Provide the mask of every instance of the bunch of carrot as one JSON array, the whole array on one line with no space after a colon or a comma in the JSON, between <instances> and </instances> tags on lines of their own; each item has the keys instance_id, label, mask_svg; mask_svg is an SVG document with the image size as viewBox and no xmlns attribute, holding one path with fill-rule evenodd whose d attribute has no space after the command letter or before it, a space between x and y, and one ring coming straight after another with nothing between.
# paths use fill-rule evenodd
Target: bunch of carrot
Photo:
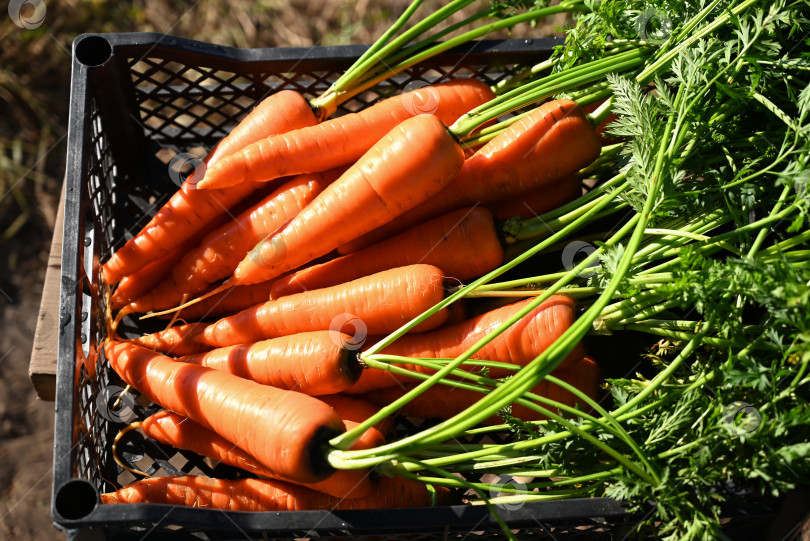
<instances>
[{"instance_id":1,"label":"bunch of carrot","mask_svg":"<svg viewBox=\"0 0 810 541\"><path fill-rule=\"evenodd\" d=\"M573 299L556 294L541 304L528 300L466 311L447 291L496 270L507 259L500 219L541 214L580 196L579 171L601 155L593 118L568 99L549 100L485 137L475 152L461 143L498 115L487 111L495 96L490 87L473 79L456 79L392 97L358 112L325 120L340 92L310 102L290 91L277 92L264 100L217 145L149 224L102 265L109 288L109 337L103 355L122 380L165 410L128 427L159 441L247 471L258 479L235 482L191 477L147 479L102 497L105 504L144 501L249 510L397 507L449 500L447 489L398 472L395 481L374 465L352 464L345 468L331 458L333 450L374 451L392 437L390 412L424 418L449 418L467 409L546 350L577 318ZM555 414L590 408L601 378L599 368L577 344L559 361L553 376L514 396L505 412L488 409L479 421L496 425L507 419L531 423ZM121 320L134 315L172 317L165 330L123 340L115 336ZM511 108L527 107L539 98L519 95ZM236 208L245 209L230 219L222 219ZM120 462L133 473L149 475Z\"/></svg>"}]
</instances>

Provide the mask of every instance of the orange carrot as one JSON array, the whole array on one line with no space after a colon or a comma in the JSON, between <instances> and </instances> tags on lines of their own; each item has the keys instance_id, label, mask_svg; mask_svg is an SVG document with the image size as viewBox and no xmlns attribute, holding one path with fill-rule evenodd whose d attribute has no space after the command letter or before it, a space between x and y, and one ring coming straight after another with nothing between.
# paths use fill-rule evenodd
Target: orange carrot
<instances>
[{"instance_id":1,"label":"orange carrot","mask_svg":"<svg viewBox=\"0 0 810 541\"><path fill-rule=\"evenodd\" d=\"M223 290L183 309L179 316L187 321L193 321L211 318L216 318L236 313L255 305L266 301L271 298L273 280L245 286L237 286ZM168 314L160 317L172 318L175 314Z\"/></svg>"},{"instance_id":2,"label":"orange carrot","mask_svg":"<svg viewBox=\"0 0 810 541\"><path fill-rule=\"evenodd\" d=\"M506 199L490 204L489 207L497 219L504 220L515 217L530 219L572 201L582 195L582 186L579 177L575 175L570 175L558 180L551 185L539 187L523 193L513 195Z\"/></svg>"},{"instance_id":3,"label":"orange carrot","mask_svg":"<svg viewBox=\"0 0 810 541\"><path fill-rule=\"evenodd\" d=\"M257 190L259 186L246 183L232 190L196 190L200 174L195 171L137 235L114 253L103 266L103 278L109 284L115 283L149 263L164 256L175 247L198 232L208 223ZM223 157L239 150L259 139L316 124L317 120L306 100L295 91L281 91L268 97L222 140L205 160L205 167L211 167Z\"/></svg>"},{"instance_id":4,"label":"orange carrot","mask_svg":"<svg viewBox=\"0 0 810 541\"><path fill-rule=\"evenodd\" d=\"M125 382L141 392L148 400L195 421L212 430L228 441L237 445L256 458L261 464L279 475L304 483L321 481L334 472L320 449L328 440L345 430L344 424L331 407L316 399L303 394L262 385L221 371L179 362L132 344L113 341L106 344L104 352L112 367Z\"/></svg>"},{"instance_id":5,"label":"orange carrot","mask_svg":"<svg viewBox=\"0 0 810 541\"><path fill-rule=\"evenodd\" d=\"M492 270L502 263L503 251L495 229L492 214L486 209L480 207L459 210L440 217L413 228L395 237L368 247L361 251L292 273L275 280L272 292L273 298L342 283L387 269L418 263L434 265L442 269L448 278L461 281L480 276Z\"/></svg>"},{"instance_id":6,"label":"orange carrot","mask_svg":"<svg viewBox=\"0 0 810 541\"><path fill-rule=\"evenodd\" d=\"M255 343L238 345L216 349L207 353L185 356L177 360L228 372L262 384L296 391L313 396L337 393L351 386L359 377L362 370L353 351L343 346L351 340L351 336L325 331L307 332L260 341Z\"/></svg>"},{"instance_id":7,"label":"orange carrot","mask_svg":"<svg viewBox=\"0 0 810 541\"><path fill-rule=\"evenodd\" d=\"M258 463L255 458L210 430L187 418L165 410L152 415L140 423L140 427L145 435L162 443L180 449L188 450L222 463L259 475L297 484L294 480L279 478L278 474ZM370 492L372 486L368 468L357 470L339 470L325 480L304 485L319 491L337 497L362 497ZM368 449L384 444L385 439L380 432L373 428L366 431L360 439L351 447L356 450ZM350 421L344 421L348 430L358 424Z\"/></svg>"},{"instance_id":8,"label":"orange carrot","mask_svg":"<svg viewBox=\"0 0 810 541\"><path fill-rule=\"evenodd\" d=\"M510 327L477 352L472 358L523 365L534 359L555 341L575 321L575 304L572 298L560 295L554 295ZM415 358L456 358L525 306L531 298L490 311L460 324L445 327L426 333L404 335L380 353ZM369 390L392 386L399 382L411 382L411 378L397 376L386 370L369 368L364 370L358 382L345 392L358 395ZM584 355L577 347L560 366L579 359ZM493 377L501 377L511 374L507 369L489 368L489 374ZM432 373L428 368L403 363L404 368L423 373Z\"/></svg>"},{"instance_id":9,"label":"orange carrot","mask_svg":"<svg viewBox=\"0 0 810 541\"><path fill-rule=\"evenodd\" d=\"M379 411L378 407L367 401L354 396L348 396L340 394L319 396L318 398L332 407L344 421L345 424L348 421L360 424ZM387 417L377 423L374 427L384 435L388 435L393 432L395 427L393 419Z\"/></svg>"},{"instance_id":10,"label":"orange carrot","mask_svg":"<svg viewBox=\"0 0 810 541\"><path fill-rule=\"evenodd\" d=\"M176 505L234 511L286 511L374 509L430 506L432 497L425 484L402 478L382 478L374 487L371 493L363 498L336 498L309 488L269 479L222 480L195 476L176 476L145 479L113 492L101 494L101 504L150 503ZM439 503L449 503L451 492L445 487L435 487Z\"/></svg>"},{"instance_id":11,"label":"orange carrot","mask_svg":"<svg viewBox=\"0 0 810 541\"><path fill-rule=\"evenodd\" d=\"M260 340L310 331L329 330L336 332L346 332L353 322L365 328L352 330L353 340L363 341L367 334L388 334L430 308L443 298L443 272L437 268L427 265L412 265L378 273L343 284L287 296L256 305L231 316L225 317L213 323L193 323L138 337L133 342L149 349L179 356L205 352L213 348L256 342ZM448 315L445 309L413 328L415 332L433 329L443 324Z\"/></svg>"},{"instance_id":12,"label":"orange carrot","mask_svg":"<svg viewBox=\"0 0 810 541\"><path fill-rule=\"evenodd\" d=\"M412 265L385 271L332 287L295 294L272 300L211 324L196 339L209 346L221 347L314 330L340 330L341 318L346 321L353 319L364 326L364 334L388 334L429 309L444 297L443 272L438 268L428 265ZM446 321L446 311L442 311L421 324L419 329L434 328Z\"/></svg>"},{"instance_id":13,"label":"orange carrot","mask_svg":"<svg viewBox=\"0 0 810 541\"><path fill-rule=\"evenodd\" d=\"M190 243L185 243L177 247L161 258L150 263L136 272L121 279L110 298L110 305L113 310L118 310L127 304L136 300L158 285L171 271L176 264L191 247Z\"/></svg>"},{"instance_id":14,"label":"orange carrot","mask_svg":"<svg viewBox=\"0 0 810 541\"><path fill-rule=\"evenodd\" d=\"M100 495L102 504L148 503L175 505L233 511L281 511L334 510L342 499L327 495L310 488L272 479L254 479L222 480L199 476L173 476L144 479L133 483L117 491Z\"/></svg>"},{"instance_id":15,"label":"orange carrot","mask_svg":"<svg viewBox=\"0 0 810 541\"><path fill-rule=\"evenodd\" d=\"M210 233L193 249L187 252L174 267L169 278L132 305L133 311L142 312L166 309L181 303L186 298L205 289L209 285L230 275L252 247L268 235L273 233L290 220L324 189L329 180L319 173L298 176L287 182L235 218Z\"/></svg>"},{"instance_id":16,"label":"orange carrot","mask_svg":"<svg viewBox=\"0 0 810 541\"><path fill-rule=\"evenodd\" d=\"M373 232L338 248L341 254L350 253L436 216L458 208L493 202L542 186L551 186L557 180L574 173L598 157L601 146L588 120L573 101L561 99L544 104L494 138L467 160L456 179L434 197Z\"/></svg>"},{"instance_id":17,"label":"orange carrot","mask_svg":"<svg viewBox=\"0 0 810 541\"><path fill-rule=\"evenodd\" d=\"M387 222L435 194L455 176L463 162L463 151L436 116L419 114L400 123L372 148L339 179L330 185L277 234L260 243L238 266L233 276L234 284L249 284L267 280L299 267L351 240Z\"/></svg>"},{"instance_id":18,"label":"orange carrot","mask_svg":"<svg viewBox=\"0 0 810 541\"><path fill-rule=\"evenodd\" d=\"M208 351L213 348L196 340L196 337L201 335L209 324L200 322L171 327L163 331L141 336L132 340L131 343L152 350L177 357L195 354Z\"/></svg>"},{"instance_id":19,"label":"orange carrot","mask_svg":"<svg viewBox=\"0 0 810 541\"><path fill-rule=\"evenodd\" d=\"M446 125L450 125L463 114L491 99L494 95L487 85L473 79L459 79L392 97L361 111L326 121L317 125L261 140L222 160L208 170L199 185L200 189L221 188L252 182L263 182L287 175L321 171L355 162L397 125L418 113L411 104L416 100L435 100L436 106L435 115Z\"/></svg>"},{"instance_id":20,"label":"orange carrot","mask_svg":"<svg viewBox=\"0 0 810 541\"><path fill-rule=\"evenodd\" d=\"M447 419L462 412L485 396L479 392L461 388L438 385L430 388L407 403L398 412L407 416L425 419ZM601 375L598 365L590 359L586 357L566 368L554 370L553 375L576 387L592 399L597 397ZM543 380L533 388L530 392L572 407L579 402L576 396L559 386ZM403 386L390 387L369 391L365 396L371 402L381 407L389 404L414 388L417 384L411 383ZM520 404L512 404L511 415L524 421L541 420L546 418L532 409ZM499 424L504 421L496 414L485 421L485 424Z\"/></svg>"}]
</instances>

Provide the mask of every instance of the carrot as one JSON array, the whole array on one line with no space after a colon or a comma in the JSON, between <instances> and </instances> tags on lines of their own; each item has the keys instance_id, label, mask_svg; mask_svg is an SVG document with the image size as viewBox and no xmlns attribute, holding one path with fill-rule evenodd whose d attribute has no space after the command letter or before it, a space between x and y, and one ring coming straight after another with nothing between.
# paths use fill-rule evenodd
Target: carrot
<instances>
[{"instance_id":1,"label":"carrot","mask_svg":"<svg viewBox=\"0 0 810 541\"><path fill-rule=\"evenodd\" d=\"M220 161L214 166L208 169L198 187L202 189L221 188L252 182L263 182L287 175L321 171L355 162L397 125L418 113L412 105L415 100L436 101L435 115L446 125L450 125L463 114L491 99L494 95L487 85L473 79L459 79L392 97L359 112L346 115L309 127L261 140Z\"/></svg>"},{"instance_id":2,"label":"carrot","mask_svg":"<svg viewBox=\"0 0 810 541\"><path fill-rule=\"evenodd\" d=\"M196 190L200 175L195 171L137 235L114 253L102 268L104 281L111 285L149 263L164 256L175 247L191 237L208 223L257 190L259 186L246 183L231 190ZM306 100L295 91L281 91L268 97L228 134L206 158L204 169L212 166L222 158L262 138L317 124L317 120Z\"/></svg>"},{"instance_id":3,"label":"carrot","mask_svg":"<svg viewBox=\"0 0 810 541\"><path fill-rule=\"evenodd\" d=\"M382 478L369 495L363 498L336 498L309 488L269 479L221 480L198 476L175 476L145 479L135 482L117 491L100 495L101 504L150 503L176 505L234 511L286 511L373 509L430 506L432 497L425 484L402 478ZM439 503L448 503L451 492L445 487L435 487Z\"/></svg>"},{"instance_id":4,"label":"carrot","mask_svg":"<svg viewBox=\"0 0 810 541\"><path fill-rule=\"evenodd\" d=\"M482 398L484 394L471 390L455 387L435 386L428 389L407 403L398 412L407 416L425 419L447 419L462 412ZM566 368L554 370L553 375L573 385L592 398L597 398L601 374L597 364L586 357ZM559 386L543 380L533 388L531 392L572 407L579 402L576 396ZM367 400L381 407L389 404L414 388L416 384L390 387L369 391L366 395ZM525 421L540 420L546 418L532 409L520 404L512 404L510 415ZM485 424L501 424L503 419L495 415L485 421Z\"/></svg>"},{"instance_id":5,"label":"carrot","mask_svg":"<svg viewBox=\"0 0 810 541\"><path fill-rule=\"evenodd\" d=\"M582 195L582 186L579 176L571 175L558 180L551 186L542 186L523 193L513 195L506 199L490 204L489 207L497 219L504 220L515 217L530 219L572 201Z\"/></svg>"},{"instance_id":6,"label":"carrot","mask_svg":"<svg viewBox=\"0 0 810 541\"><path fill-rule=\"evenodd\" d=\"M133 483L117 491L100 495L101 504L153 503L236 511L284 511L329 510L335 509L340 504L340 498L327 495L310 488L272 479L254 479L222 480L199 476L173 476L144 479Z\"/></svg>"},{"instance_id":7,"label":"carrot","mask_svg":"<svg viewBox=\"0 0 810 541\"><path fill-rule=\"evenodd\" d=\"M342 332L345 325L354 322L366 328L352 331L361 342L367 334L388 334L430 308L442 299L444 294L443 284L444 276L440 269L427 265L412 265L378 273L343 284L287 296L259 304L212 323L193 323L138 337L132 342L147 348L180 356L204 352L214 348L256 342L265 339L305 332L323 330ZM436 328L446 321L447 311L443 310L415 327L416 332Z\"/></svg>"},{"instance_id":8,"label":"carrot","mask_svg":"<svg viewBox=\"0 0 810 541\"><path fill-rule=\"evenodd\" d=\"M332 407L344 421L345 424L348 421L358 423L363 422L379 411L378 407L367 401L354 396L348 396L340 394L319 396L318 398ZM387 417L377 423L374 427L384 435L388 435L392 433L395 427L393 419Z\"/></svg>"},{"instance_id":9,"label":"carrot","mask_svg":"<svg viewBox=\"0 0 810 541\"><path fill-rule=\"evenodd\" d=\"M267 302L211 324L196 339L207 345L217 347L258 341L262 339L316 330L339 329L341 319L354 320L365 326L364 333L386 335L426 311L442 299L444 294L443 284L444 276L441 270L429 265L412 265L385 271L332 287L295 294ZM442 311L424 322L419 329L434 328L446 321L447 311Z\"/></svg>"},{"instance_id":10,"label":"carrot","mask_svg":"<svg viewBox=\"0 0 810 541\"><path fill-rule=\"evenodd\" d=\"M345 426L333 409L321 401L303 394L262 385L221 371L179 362L132 344L112 341L105 345L105 355L114 370L125 382L141 392L148 400L195 421L212 430L228 441L237 445L256 458L261 464L279 475L301 482L316 482L327 478L333 471L321 449L328 440L345 430Z\"/></svg>"},{"instance_id":11,"label":"carrot","mask_svg":"<svg viewBox=\"0 0 810 541\"><path fill-rule=\"evenodd\" d=\"M184 325L175 326L162 331L141 336L131 340L132 344L169 355L180 356L191 355L208 351L212 348L194 339L201 335L209 324L205 323L192 323Z\"/></svg>"},{"instance_id":12,"label":"carrot","mask_svg":"<svg viewBox=\"0 0 810 541\"><path fill-rule=\"evenodd\" d=\"M599 397L602 380L602 374L601 369L596 361L589 356L585 356L575 363L562 369L555 370L553 375L577 388L591 398L595 400ZM576 397L561 387L550 383L546 382L546 395L539 391L543 381L532 392L571 406L579 403ZM534 410L520 404L513 404L511 412L512 416L526 421L541 420L546 418ZM591 408L582 407L586 412Z\"/></svg>"},{"instance_id":13,"label":"carrot","mask_svg":"<svg viewBox=\"0 0 810 541\"><path fill-rule=\"evenodd\" d=\"M188 450L221 463L236 467L255 474L297 484L294 480L280 478L277 473L259 464L256 459L238 447L201 425L185 417L164 410L152 415L138 424L145 435L162 443L180 449ZM304 485L319 491L337 497L363 497L371 491L372 486L368 468L358 470L338 470L325 480ZM384 444L385 439L380 432L373 428L366 431L360 439L351 447L356 450L372 448ZM344 421L348 430L359 423Z\"/></svg>"},{"instance_id":14,"label":"carrot","mask_svg":"<svg viewBox=\"0 0 810 541\"><path fill-rule=\"evenodd\" d=\"M476 353L472 358L523 365L534 359L556 340L575 321L575 302L570 297L554 295L510 327ZM404 335L379 353L416 358L454 358L463 353L494 329L524 307L532 299L527 299L491 311L456 325L443 327L428 333ZM389 387L399 382L411 382L411 378L395 375L385 370L369 368L364 370L358 382L345 392L352 394L359 394L374 389ZM575 348L560 367L581 358L583 354L580 348ZM511 374L507 369L489 368L490 377L501 377ZM403 363L404 368L423 373L431 373L427 368Z\"/></svg>"},{"instance_id":15,"label":"carrot","mask_svg":"<svg viewBox=\"0 0 810 541\"><path fill-rule=\"evenodd\" d=\"M183 309L179 316L188 321L193 321L207 318L220 317L238 312L255 305L266 301L271 298L271 294L274 281L270 280L246 286L237 286L223 290ZM173 316L160 316L164 318Z\"/></svg>"},{"instance_id":16,"label":"carrot","mask_svg":"<svg viewBox=\"0 0 810 541\"><path fill-rule=\"evenodd\" d=\"M372 148L339 179L330 185L277 234L259 244L239 265L233 275L234 284L251 284L277 277L287 271L295 269L355 238L387 222L435 194L455 176L463 162L462 150L437 117L430 115L418 115L400 123Z\"/></svg>"},{"instance_id":17,"label":"carrot","mask_svg":"<svg viewBox=\"0 0 810 541\"><path fill-rule=\"evenodd\" d=\"M188 252L174 267L169 278L132 305L133 311L142 312L166 309L181 303L186 298L205 289L209 285L232 274L238 264L255 244L284 225L321 192L329 180L318 173L297 176L285 183L269 195L209 234L193 249Z\"/></svg>"},{"instance_id":18,"label":"carrot","mask_svg":"<svg viewBox=\"0 0 810 541\"><path fill-rule=\"evenodd\" d=\"M189 242L177 247L161 258L148 264L136 272L121 279L110 298L110 305L113 310L117 310L141 297L159 284L162 279L169 274L174 266L192 246Z\"/></svg>"},{"instance_id":19,"label":"carrot","mask_svg":"<svg viewBox=\"0 0 810 541\"><path fill-rule=\"evenodd\" d=\"M488 204L542 186L553 186L558 179L574 173L594 160L600 154L601 146L588 120L573 101L562 99L544 104L494 138L467 160L455 180L435 196L382 227L339 248L340 254L347 254L404 230L433 217L461 207Z\"/></svg>"},{"instance_id":20,"label":"carrot","mask_svg":"<svg viewBox=\"0 0 810 541\"><path fill-rule=\"evenodd\" d=\"M225 371L238 376L278 388L293 390L314 396L337 393L351 386L359 377L362 370L353 351L344 347L352 338L347 335L325 331L315 331L280 337L249 344L245 344L216 349L207 353L185 356L177 360Z\"/></svg>"},{"instance_id":21,"label":"carrot","mask_svg":"<svg viewBox=\"0 0 810 541\"><path fill-rule=\"evenodd\" d=\"M317 265L312 266L276 279L272 291L273 298L342 283L387 269L418 263L434 265L442 269L448 278L464 281L488 273L503 262L503 250L499 241L491 213L486 209L478 207L458 210L413 228L397 236L366 248L358 252Z\"/></svg>"}]
</instances>

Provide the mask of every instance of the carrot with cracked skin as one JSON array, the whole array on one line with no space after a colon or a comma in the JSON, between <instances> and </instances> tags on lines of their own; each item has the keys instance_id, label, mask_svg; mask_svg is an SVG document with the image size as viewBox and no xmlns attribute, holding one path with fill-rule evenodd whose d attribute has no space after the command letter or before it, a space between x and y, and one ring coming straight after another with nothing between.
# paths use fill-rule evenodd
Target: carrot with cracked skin
<instances>
[{"instance_id":1,"label":"carrot with cracked skin","mask_svg":"<svg viewBox=\"0 0 810 541\"><path fill-rule=\"evenodd\" d=\"M516 217L530 219L570 202L582 195L582 185L578 176L572 175L558 180L551 186L543 186L526 192L513 195L506 199L489 204L490 209L498 220L505 220Z\"/></svg>"},{"instance_id":2,"label":"carrot with cracked skin","mask_svg":"<svg viewBox=\"0 0 810 541\"><path fill-rule=\"evenodd\" d=\"M298 176L288 181L260 201L209 234L196 246L185 254L173 268L170 276L150 292L131 304L132 310L141 313L169 308L182 302L190 296L206 289L209 285L231 275L236 267L255 244L276 231L290 220L321 192L328 182L337 177L333 171L328 174L315 173Z\"/></svg>"},{"instance_id":3,"label":"carrot with cracked skin","mask_svg":"<svg viewBox=\"0 0 810 541\"><path fill-rule=\"evenodd\" d=\"M333 394L349 388L360 376L362 369L354 351L344 346L351 338L347 335L326 330L300 333L256 342L219 348L205 353L181 357L177 360L224 371L262 384L296 391L313 396Z\"/></svg>"},{"instance_id":4,"label":"carrot with cracked skin","mask_svg":"<svg viewBox=\"0 0 810 541\"><path fill-rule=\"evenodd\" d=\"M117 491L100 494L101 504L154 503L233 511L286 511L374 509L431 506L432 494L424 483L402 478L383 478L374 484L371 493L362 498L339 498L322 493L310 488L270 479L252 479L224 480L198 476L175 476L153 478L137 481ZM450 490L440 486L434 487L439 504L448 503L452 497Z\"/></svg>"},{"instance_id":5,"label":"carrot with cracked skin","mask_svg":"<svg viewBox=\"0 0 810 541\"><path fill-rule=\"evenodd\" d=\"M283 176L325 170L355 162L390 131L402 122L419 114L420 110L414 103L435 103L434 114L446 125L450 125L463 114L495 97L486 84L470 78L454 80L394 96L356 113L352 113L309 127L261 140L220 161L208 169L198 187L202 189L221 188L252 182L264 182Z\"/></svg>"},{"instance_id":6,"label":"carrot with cracked skin","mask_svg":"<svg viewBox=\"0 0 810 541\"><path fill-rule=\"evenodd\" d=\"M552 344L576 320L575 303L572 298L561 295L554 295L519 320L478 351L472 358L476 359L524 365L531 361ZM462 354L497 327L509 319L533 299L528 299L501 307L456 325L443 327L428 333L406 334L380 352L382 354L416 358L454 358ZM360 394L370 390L388 387L404 382L413 382L411 377L396 375L389 371L375 368L366 368L363 372L358 382L345 392L351 394ZM583 357L582 347L577 347L568 356L561 366L562 367ZM398 363L398 366L422 373L433 373L430 369L420 366ZM510 374L509 370L493 367L488 369L491 377L502 377Z\"/></svg>"},{"instance_id":7,"label":"carrot with cracked skin","mask_svg":"<svg viewBox=\"0 0 810 541\"><path fill-rule=\"evenodd\" d=\"M462 281L483 275L494 269L503 262L504 252L499 240L491 212L480 207L461 209L422 224L396 236L349 255L303 269L276 279L272 291L274 298L298 292L330 286L388 269L418 263L434 265L442 269L448 278Z\"/></svg>"},{"instance_id":8,"label":"carrot with cracked skin","mask_svg":"<svg viewBox=\"0 0 810 541\"><path fill-rule=\"evenodd\" d=\"M513 124L467 159L457 177L435 196L381 227L338 248L341 254L351 253L438 215L466 206L485 205L544 185L553 190L556 181L576 172L590 163L599 156L601 145L588 119L573 101L562 99L545 103L530 114Z\"/></svg>"},{"instance_id":9,"label":"carrot with cracked skin","mask_svg":"<svg viewBox=\"0 0 810 541\"><path fill-rule=\"evenodd\" d=\"M431 115L418 115L400 123L366 153L339 179L330 185L277 234L257 245L235 270L232 280L234 285L255 283L274 278L288 271L293 270L386 223L434 195L455 177L463 162L463 151L438 118Z\"/></svg>"},{"instance_id":10,"label":"carrot with cracked skin","mask_svg":"<svg viewBox=\"0 0 810 541\"><path fill-rule=\"evenodd\" d=\"M340 331L342 324L356 321L365 327L364 332L370 334L386 334L392 332L432 307L444 297L444 272L435 266L419 264L387 270L349 282L326 288L304 292L269 301L213 323L193 339L213 347L221 347L314 330L327 330ZM447 312L443 310L417 326L421 330L435 328L446 321Z\"/></svg>"},{"instance_id":11,"label":"carrot with cracked skin","mask_svg":"<svg viewBox=\"0 0 810 541\"><path fill-rule=\"evenodd\" d=\"M345 431L345 425L331 407L315 398L299 393L263 385L220 371L177 361L130 343L112 341L105 344L104 353L114 371L128 384L139 391L147 399L165 408L198 422L255 457L262 465L281 476L304 483L318 482L329 477L334 471L326 459L324 448L329 439Z\"/></svg>"},{"instance_id":12,"label":"carrot with cracked skin","mask_svg":"<svg viewBox=\"0 0 810 541\"><path fill-rule=\"evenodd\" d=\"M447 419L464 411L483 397L483 393L467 389L449 386L437 385L426 390L399 409L399 414L425 419ZM598 397L601 380L601 372L597 364L590 358L586 357L567 367L555 370L552 375L572 385L594 400ZM578 398L572 393L561 387L546 380L542 380L530 391L535 394L571 406L579 403ZM407 393L418 384L410 383L403 386L395 386L369 391L364 395L367 400L381 407L389 404ZM537 411L522 404L514 403L511 407L510 416L526 421L542 420L546 418ZM496 415L486 420L484 424L501 424L504 420Z\"/></svg>"},{"instance_id":13,"label":"carrot with cracked skin","mask_svg":"<svg viewBox=\"0 0 810 541\"><path fill-rule=\"evenodd\" d=\"M164 444L191 451L208 458L259 475L297 484L294 480L279 478L278 474L263 466L252 456L207 428L183 416L165 410L154 414L134 426L139 427L145 435ZM338 470L325 480L304 485L324 493L339 497L363 497L371 491L370 471L366 468L358 470ZM378 430L371 428L353 445L352 449L370 449L385 443L385 438ZM359 423L344 420L347 430Z\"/></svg>"},{"instance_id":14,"label":"carrot with cracked skin","mask_svg":"<svg viewBox=\"0 0 810 541\"><path fill-rule=\"evenodd\" d=\"M198 190L197 185L203 172L223 158L262 138L317 124L317 120L308 102L297 92L285 90L267 97L217 145L204 161L206 165L198 168L190 176L138 234L115 252L102 268L105 283L114 284L125 276L132 274L147 264L162 257L206 226L210 221L215 219L257 190L261 185L246 183L228 190Z\"/></svg>"}]
</instances>

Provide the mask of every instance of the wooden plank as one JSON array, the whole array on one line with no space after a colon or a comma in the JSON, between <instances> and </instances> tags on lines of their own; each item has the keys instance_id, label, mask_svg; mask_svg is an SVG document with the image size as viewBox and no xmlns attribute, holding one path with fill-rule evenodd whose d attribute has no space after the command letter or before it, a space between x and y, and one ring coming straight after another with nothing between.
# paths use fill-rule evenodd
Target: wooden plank
<instances>
[{"instance_id":1,"label":"wooden plank","mask_svg":"<svg viewBox=\"0 0 810 541\"><path fill-rule=\"evenodd\" d=\"M55 388L58 352L58 334L62 244L63 232L65 190L63 185L59 202L40 306L29 367L29 377L40 399L50 401L55 400Z\"/></svg>"}]
</instances>

